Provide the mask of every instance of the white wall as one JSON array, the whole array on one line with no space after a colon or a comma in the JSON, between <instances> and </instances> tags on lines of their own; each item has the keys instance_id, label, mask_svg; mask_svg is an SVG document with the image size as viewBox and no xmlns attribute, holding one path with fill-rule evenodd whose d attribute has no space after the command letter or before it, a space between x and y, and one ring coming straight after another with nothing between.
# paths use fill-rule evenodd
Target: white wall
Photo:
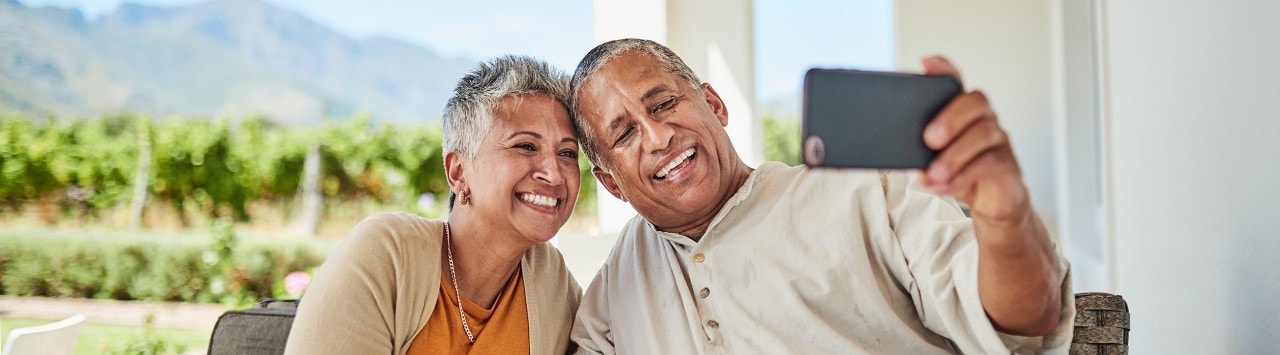
<instances>
[{"instance_id":1,"label":"white wall","mask_svg":"<svg viewBox=\"0 0 1280 355\"><path fill-rule=\"evenodd\" d=\"M1274 353L1280 345L1280 226L1280 80L1280 21L1280 1L1165 1L1107 1L1103 5L1104 118L1108 151L1110 222L1117 249L1117 287L1130 303L1134 331L1130 339L1135 354L1174 354Z\"/></svg>"},{"instance_id":2,"label":"white wall","mask_svg":"<svg viewBox=\"0 0 1280 355\"><path fill-rule=\"evenodd\" d=\"M983 90L989 97L1004 129L1009 133L1036 209L1052 230L1056 229L1056 212L1053 116L1054 108L1051 80L1051 7L1049 1L949 0L912 0L895 2L895 60L900 71L922 72L920 60L927 55L942 54L960 69L966 88Z\"/></svg>"}]
</instances>

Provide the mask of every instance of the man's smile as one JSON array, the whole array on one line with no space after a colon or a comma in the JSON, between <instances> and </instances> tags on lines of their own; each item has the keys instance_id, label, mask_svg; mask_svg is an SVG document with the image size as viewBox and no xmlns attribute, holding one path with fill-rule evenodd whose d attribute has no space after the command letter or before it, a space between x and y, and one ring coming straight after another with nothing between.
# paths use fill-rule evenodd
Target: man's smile
<instances>
[{"instance_id":1,"label":"man's smile","mask_svg":"<svg viewBox=\"0 0 1280 355\"><path fill-rule=\"evenodd\" d=\"M670 158L664 166L652 177L657 180L673 180L686 170L693 161L692 159L696 154L696 148L690 148L677 154Z\"/></svg>"}]
</instances>

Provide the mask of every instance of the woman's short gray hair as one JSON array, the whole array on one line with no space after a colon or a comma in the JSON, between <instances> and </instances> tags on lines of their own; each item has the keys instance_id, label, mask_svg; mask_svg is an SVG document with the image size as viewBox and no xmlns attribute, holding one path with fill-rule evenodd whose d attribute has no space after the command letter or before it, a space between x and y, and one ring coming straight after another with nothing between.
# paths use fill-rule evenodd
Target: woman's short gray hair
<instances>
[{"instance_id":1,"label":"woman's short gray hair","mask_svg":"<svg viewBox=\"0 0 1280 355\"><path fill-rule=\"evenodd\" d=\"M547 94L568 108L568 76L545 62L528 56L506 55L481 63L476 68L459 80L454 90L454 96L447 102L442 118L443 132L442 153L457 152L469 159L474 157L479 145L492 123L492 114L499 101L508 96L533 93Z\"/></svg>"},{"instance_id":2,"label":"woman's short gray hair","mask_svg":"<svg viewBox=\"0 0 1280 355\"><path fill-rule=\"evenodd\" d=\"M568 76L545 62L528 56L506 55L481 63L476 68L459 80L454 90L454 96L447 102L442 118L442 154L457 152L467 159L474 158L480 144L493 122L493 111L502 99L509 96L536 93L547 94L567 108L569 103ZM456 196L454 191L449 192L449 206L452 210Z\"/></svg>"},{"instance_id":3,"label":"woman's short gray hair","mask_svg":"<svg viewBox=\"0 0 1280 355\"><path fill-rule=\"evenodd\" d=\"M579 63L570 81L570 99L568 107L583 150L591 162L598 167L603 167L594 143L594 137L589 130L588 126L578 110L577 105L582 84L605 64L622 54L634 50L639 50L652 56L666 69L670 72L679 75L695 88L700 86L701 82L695 73L669 48L651 40L630 38L609 41L599 45L589 51Z\"/></svg>"}]
</instances>

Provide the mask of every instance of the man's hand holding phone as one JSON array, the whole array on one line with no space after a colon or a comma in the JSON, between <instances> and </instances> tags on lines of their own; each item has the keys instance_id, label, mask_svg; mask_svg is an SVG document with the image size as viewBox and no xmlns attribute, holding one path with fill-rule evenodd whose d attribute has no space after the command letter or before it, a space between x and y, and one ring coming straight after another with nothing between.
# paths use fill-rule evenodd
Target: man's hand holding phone
<instances>
[{"instance_id":1,"label":"man's hand holding phone","mask_svg":"<svg viewBox=\"0 0 1280 355\"><path fill-rule=\"evenodd\" d=\"M1001 224L1016 224L1024 222L1031 210L1029 195L1007 134L999 125L996 115L986 97L981 91L967 91L955 97L926 125L923 135L924 142L930 148L940 152L922 173L922 183L939 195L950 195L969 206L974 218ZM960 79L959 71L945 58L934 55L923 60L926 75L949 76Z\"/></svg>"},{"instance_id":2,"label":"man's hand holding phone","mask_svg":"<svg viewBox=\"0 0 1280 355\"><path fill-rule=\"evenodd\" d=\"M923 135L926 145L941 152L921 174L922 183L936 193L949 195L970 206L979 252L978 268L979 292L985 311L997 329L1015 334L1038 335L1050 334L1064 316L1060 311L1061 302L1071 302L1062 298L1059 289L1063 281L1053 244L1043 223L1034 211L1007 133L999 126L997 118L986 96L981 91L968 91L953 98L926 127ZM923 59L926 74L951 76L959 80L959 71L945 58L935 56Z\"/></svg>"},{"instance_id":3,"label":"man's hand holding phone","mask_svg":"<svg viewBox=\"0 0 1280 355\"><path fill-rule=\"evenodd\" d=\"M1029 197L1007 135L998 124L995 114L983 93L963 90L958 70L943 57L924 58L925 75L833 69L813 69L806 74L804 100L802 152L805 163L811 167L921 169L923 184L939 195L950 195L969 206L974 216L1002 223L1019 222L1030 209Z\"/></svg>"},{"instance_id":4,"label":"man's hand holding phone","mask_svg":"<svg viewBox=\"0 0 1280 355\"><path fill-rule=\"evenodd\" d=\"M1050 333L1059 322L1061 297L1058 292L1061 281L1055 251L1044 225L1034 211L1007 133L1002 129L986 96L980 91L963 91L958 70L943 57L928 57L923 60L926 76L834 70L811 70L806 77L802 147L806 164L812 167L832 167L920 169L920 183L940 195L949 195L969 206L979 251L978 268L979 293L986 313L996 328L1016 334L1041 335Z\"/></svg>"}]
</instances>

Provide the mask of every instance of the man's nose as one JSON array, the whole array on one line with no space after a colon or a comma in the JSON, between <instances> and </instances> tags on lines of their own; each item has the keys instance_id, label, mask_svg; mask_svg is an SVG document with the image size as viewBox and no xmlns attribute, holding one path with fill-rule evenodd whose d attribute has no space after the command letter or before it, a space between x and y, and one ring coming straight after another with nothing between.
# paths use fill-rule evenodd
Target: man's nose
<instances>
[{"instance_id":1,"label":"man's nose","mask_svg":"<svg viewBox=\"0 0 1280 355\"><path fill-rule=\"evenodd\" d=\"M668 148L674 135L674 130L663 122L652 119L645 119L639 124L644 131L644 147L646 152L659 152Z\"/></svg>"}]
</instances>

